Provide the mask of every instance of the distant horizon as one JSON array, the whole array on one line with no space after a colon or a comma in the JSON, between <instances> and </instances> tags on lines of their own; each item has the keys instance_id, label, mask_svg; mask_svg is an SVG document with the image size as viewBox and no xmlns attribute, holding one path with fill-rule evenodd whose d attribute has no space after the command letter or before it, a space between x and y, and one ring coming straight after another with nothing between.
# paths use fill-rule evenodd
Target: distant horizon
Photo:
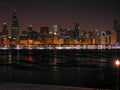
<instances>
[{"instance_id":1,"label":"distant horizon","mask_svg":"<svg viewBox=\"0 0 120 90\"><path fill-rule=\"evenodd\" d=\"M35 1L31 0L11 0L13 1L7 0L1 0L0 3L0 13L1 11L0 20L0 32L2 29L2 25L5 21L7 24L9 32L11 31L12 15L13 11L16 9L19 22L19 25L20 31L27 30L27 28L29 25L33 25L33 30L40 32L40 27L44 26L48 26L50 29L51 30L54 24L55 26L56 24L61 26L61 28L66 29L68 28L73 29L74 27L74 23L78 23L80 24L80 28L88 31L97 29L101 31L104 31L113 29L113 21L114 19L118 19L120 22L120 6L118 0L109 0L111 1L105 0L104 1L98 0L57 0L39 0Z\"/></svg>"},{"instance_id":2,"label":"distant horizon","mask_svg":"<svg viewBox=\"0 0 120 90\"><path fill-rule=\"evenodd\" d=\"M21 25L25 23L23 22L24 20L23 18L23 21L21 21L22 19L21 20L20 15L19 16L16 10L16 14L17 13L19 28L21 32L21 30L22 28L22 31L27 30L27 26L28 27L31 25L33 26L33 30L38 31L40 31L40 27L49 27L50 31L52 29L54 25L59 25L62 29L66 30L67 29L74 30L74 25L75 23L79 23L80 25L80 29L88 31L91 31L92 29L92 31L96 29L100 30L100 31L112 30L113 28L113 21L116 20L120 21L120 20L115 18L116 19L111 20L111 25L108 24L108 26L106 24L106 27L95 26L93 25L90 26L86 25L86 27L83 23L82 25L82 22L77 22L77 21L72 23L72 21L69 26L66 22L66 25L60 24L62 25L52 22L55 24L50 25L52 24L42 24L38 26L39 25L32 24L32 21L31 24L26 24L26 25L23 26ZM12 18L12 14L13 14L14 10L10 13L13 13L11 14L11 18L9 18L9 21L5 22L0 22L0 31L2 31L2 29L3 23L6 23L7 25L7 29L10 30L11 30ZM105 30L105 28L109 28L107 29ZM108 27L109 25L111 27ZM38 27L39 30L37 30Z\"/></svg>"},{"instance_id":3,"label":"distant horizon","mask_svg":"<svg viewBox=\"0 0 120 90\"><path fill-rule=\"evenodd\" d=\"M97 29L101 31L113 30L113 21L117 19L116 18L111 21L111 25L107 24L109 25L106 25L106 27L101 27L98 25L99 26L90 25L86 25L81 22L77 22L77 21L72 23L72 21L69 26L67 23L64 25L61 23L61 25L53 22L52 21L50 22L55 23L51 25L52 24L46 24L42 25L44 24L38 25L32 24L32 21L31 24L30 24L27 24L23 26L21 25L25 23L23 22L24 21L24 18L23 20L22 22L22 18L21 20L20 15L18 15L17 11L16 11L18 19L19 29L20 31L24 31L28 29L26 28L29 27L31 25L33 26L33 30L37 31L38 33L40 31L40 27L49 27L49 30L53 29L53 27L54 25L58 25L64 30L71 29L69 30L74 30L74 25L75 23L79 23L80 24L80 28L81 30L92 31L96 29ZM0 31L2 31L2 29L3 23L6 23L7 24L7 28L10 33L11 31L12 17L13 11L14 13L14 9L11 13L12 13L11 16L11 18L9 18L9 21L5 22L1 22L0 25ZM120 21L119 19L116 20ZM42 23L41 21L40 23Z\"/></svg>"}]
</instances>

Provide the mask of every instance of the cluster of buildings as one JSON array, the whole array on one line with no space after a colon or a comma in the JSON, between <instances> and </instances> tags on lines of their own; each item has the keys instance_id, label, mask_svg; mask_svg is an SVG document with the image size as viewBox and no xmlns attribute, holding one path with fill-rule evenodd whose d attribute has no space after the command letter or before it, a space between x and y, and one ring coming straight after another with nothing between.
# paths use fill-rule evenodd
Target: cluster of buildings
<instances>
[{"instance_id":1,"label":"cluster of buildings","mask_svg":"<svg viewBox=\"0 0 120 90\"><path fill-rule=\"evenodd\" d=\"M74 26L74 30L66 29L68 30L63 30L59 25L55 25L53 26L53 30L49 30L49 27L40 27L40 32L34 31L32 25L28 26L27 29L28 30L23 31L19 30L19 25L17 16L16 12L13 12L12 19L11 31L11 35L8 34L7 25L6 23L3 23L3 27L1 32L0 33L0 47L15 47L19 45L22 46L26 47L29 46L38 46L42 45L44 46L49 45L53 46L51 45L119 45L120 39L120 22L119 24L118 20L114 20L113 25L113 29L108 31L100 31L96 29L97 30L89 31L81 30L79 24L80 23L75 23Z\"/></svg>"}]
</instances>

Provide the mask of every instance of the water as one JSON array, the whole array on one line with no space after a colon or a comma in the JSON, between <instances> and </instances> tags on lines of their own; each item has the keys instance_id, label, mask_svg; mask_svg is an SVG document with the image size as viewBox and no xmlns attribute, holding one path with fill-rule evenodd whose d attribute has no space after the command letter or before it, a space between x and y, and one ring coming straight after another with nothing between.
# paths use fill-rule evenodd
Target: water
<instances>
[{"instance_id":1,"label":"water","mask_svg":"<svg viewBox=\"0 0 120 90\"><path fill-rule=\"evenodd\" d=\"M0 82L12 82L31 83L47 84L52 85L58 85L77 86L97 88L102 88L115 89L116 87L116 70L117 70L114 64L114 60L120 58L120 51L112 50L35 50L23 49L17 50L14 49L10 50L0 50ZM117 73L120 75L119 73L120 71ZM118 80L119 82L120 80L120 79Z\"/></svg>"}]
</instances>

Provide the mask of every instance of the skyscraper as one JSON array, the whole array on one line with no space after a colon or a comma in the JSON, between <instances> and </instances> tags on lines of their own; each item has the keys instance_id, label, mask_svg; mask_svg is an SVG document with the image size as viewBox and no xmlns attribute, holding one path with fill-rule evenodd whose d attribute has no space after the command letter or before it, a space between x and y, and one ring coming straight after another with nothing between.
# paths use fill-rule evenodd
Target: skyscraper
<instances>
[{"instance_id":1,"label":"skyscraper","mask_svg":"<svg viewBox=\"0 0 120 90\"><path fill-rule=\"evenodd\" d=\"M117 34L117 42L120 42L120 24L118 20L117 19L113 21L113 28L114 30Z\"/></svg>"},{"instance_id":2,"label":"skyscraper","mask_svg":"<svg viewBox=\"0 0 120 90\"><path fill-rule=\"evenodd\" d=\"M56 35L60 36L60 26L58 25L54 25L53 28L54 35Z\"/></svg>"},{"instance_id":3,"label":"skyscraper","mask_svg":"<svg viewBox=\"0 0 120 90\"><path fill-rule=\"evenodd\" d=\"M49 34L49 27L40 27L40 33L44 36L48 36Z\"/></svg>"},{"instance_id":4,"label":"skyscraper","mask_svg":"<svg viewBox=\"0 0 120 90\"><path fill-rule=\"evenodd\" d=\"M13 40L19 40L19 31L18 20L17 16L16 11L14 11L12 17L12 22L11 31L11 35Z\"/></svg>"},{"instance_id":5,"label":"skyscraper","mask_svg":"<svg viewBox=\"0 0 120 90\"><path fill-rule=\"evenodd\" d=\"M119 23L117 19L116 18L113 22L113 27L114 31L116 31L117 33L118 29Z\"/></svg>"},{"instance_id":6,"label":"skyscraper","mask_svg":"<svg viewBox=\"0 0 120 90\"><path fill-rule=\"evenodd\" d=\"M31 25L29 25L27 29L27 32L30 33L33 31L33 26Z\"/></svg>"},{"instance_id":7,"label":"skyscraper","mask_svg":"<svg viewBox=\"0 0 120 90\"><path fill-rule=\"evenodd\" d=\"M3 23L3 28L1 34L7 36L8 36L7 24L5 23Z\"/></svg>"},{"instance_id":8,"label":"skyscraper","mask_svg":"<svg viewBox=\"0 0 120 90\"><path fill-rule=\"evenodd\" d=\"M74 31L74 38L77 40L79 40L79 35L80 31L78 30L80 30L79 23L75 23L74 28L75 28Z\"/></svg>"}]
</instances>

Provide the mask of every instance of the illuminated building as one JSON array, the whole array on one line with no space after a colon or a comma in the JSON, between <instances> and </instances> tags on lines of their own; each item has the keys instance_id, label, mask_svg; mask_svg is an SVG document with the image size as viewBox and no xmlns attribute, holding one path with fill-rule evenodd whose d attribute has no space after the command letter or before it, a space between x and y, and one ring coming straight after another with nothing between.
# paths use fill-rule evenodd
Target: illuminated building
<instances>
[{"instance_id":1,"label":"illuminated building","mask_svg":"<svg viewBox=\"0 0 120 90\"><path fill-rule=\"evenodd\" d=\"M67 31L65 32L65 36L68 36L73 37L74 35L74 31L69 29L63 31Z\"/></svg>"},{"instance_id":2,"label":"illuminated building","mask_svg":"<svg viewBox=\"0 0 120 90\"><path fill-rule=\"evenodd\" d=\"M28 45L33 45L34 43L34 41L30 39L29 41L28 39Z\"/></svg>"},{"instance_id":3,"label":"illuminated building","mask_svg":"<svg viewBox=\"0 0 120 90\"><path fill-rule=\"evenodd\" d=\"M117 32L113 31L111 33L111 44L118 42L117 41Z\"/></svg>"},{"instance_id":4,"label":"illuminated building","mask_svg":"<svg viewBox=\"0 0 120 90\"><path fill-rule=\"evenodd\" d=\"M19 39L19 31L18 20L16 12L14 11L12 16L12 20L11 33L12 39L18 41Z\"/></svg>"},{"instance_id":5,"label":"illuminated building","mask_svg":"<svg viewBox=\"0 0 120 90\"><path fill-rule=\"evenodd\" d=\"M63 46L60 44L66 44L70 45L75 44L80 44L82 46L86 46L95 45L93 46L102 45L109 45L115 43L120 43L120 22L119 24L118 20L114 20L113 25L113 31L103 31L101 32L97 29L96 29L93 31L89 31L81 30L80 27L79 23L75 23L74 25L74 29L73 30L67 29L61 29L59 25L54 25L52 31L49 31L49 27L40 27L40 32L34 31L32 25L29 25L25 31L22 31L21 36L20 36L19 32L20 34L18 23L18 19L16 13L17 12L13 12L12 18L11 33L11 38L8 38L8 34L7 25L6 23L3 23L3 27L1 32L0 33L0 46L9 45L9 43L11 47L13 46L17 46L18 44L25 45L37 45L37 46L41 44L44 45L48 46L53 44L57 44ZM49 45L46 45L47 44Z\"/></svg>"},{"instance_id":6,"label":"illuminated building","mask_svg":"<svg viewBox=\"0 0 120 90\"><path fill-rule=\"evenodd\" d=\"M22 31L22 36L27 37L27 33L28 35L27 31Z\"/></svg>"},{"instance_id":7,"label":"illuminated building","mask_svg":"<svg viewBox=\"0 0 120 90\"><path fill-rule=\"evenodd\" d=\"M2 32L0 34L1 38L0 36L0 42L1 46L8 45L9 44L8 35L7 25L8 24L4 23L3 24Z\"/></svg>"},{"instance_id":8,"label":"illuminated building","mask_svg":"<svg viewBox=\"0 0 120 90\"><path fill-rule=\"evenodd\" d=\"M49 27L40 27L40 33L42 37L42 41L46 44L48 43L47 40L47 39L49 35Z\"/></svg>"},{"instance_id":9,"label":"illuminated building","mask_svg":"<svg viewBox=\"0 0 120 90\"><path fill-rule=\"evenodd\" d=\"M34 41L34 45L38 45L43 44L39 41Z\"/></svg>"},{"instance_id":10,"label":"illuminated building","mask_svg":"<svg viewBox=\"0 0 120 90\"><path fill-rule=\"evenodd\" d=\"M84 44L85 43L86 35L87 32L85 30L81 30L83 31L80 31L79 36L79 42L80 44Z\"/></svg>"},{"instance_id":11,"label":"illuminated building","mask_svg":"<svg viewBox=\"0 0 120 90\"><path fill-rule=\"evenodd\" d=\"M32 39L33 26L31 25L30 24L27 28L27 35L28 39Z\"/></svg>"},{"instance_id":12,"label":"illuminated building","mask_svg":"<svg viewBox=\"0 0 120 90\"><path fill-rule=\"evenodd\" d=\"M33 26L31 25L30 24L27 28L27 38L33 40L37 40L38 34L38 32L34 30L33 31Z\"/></svg>"},{"instance_id":13,"label":"illuminated building","mask_svg":"<svg viewBox=\"0 0 120 90\"><path fill-rule=\"evenodd\" d=\"M111 31L106 31L106 42L109 46L111 43Z\"/></svg>"},{"instance_id":14,"label":"illuminated building","mask_svg":"<svg viewBox=\"0 0 120 90\"><path fill-rule=\"evenodd\" d=\"M53 38L53 44L59 44L59 38L56 34Z\"/></svg>"},{"instance_id":15,"label":"illuminated building","mask_svg":"<svg viewBox=\"0 0 120 90\"><path fill-rule=\"evenodd\" d=\"M2 35L8 36L7 24L5 23L3 23L3 28L1 34Z\"/></svg>"},{"instance_id":16,"label":"illuminated building","mask_svg":"<svg viewBox=\"0 0 120 90\"><path fill-rule=\"evenodd\" d=\"M59 44L64 44L64 39L63 38L59 38Z\"/></svg>"},{"instance_id":17,"label":"illuminated building","mask_svg":"<svg viewBox=\"0 0 120 90\"><path fill-rule=\"evenodd\" d=\"M98 44L96 45L100 44L100 36L102 36L102 34L106 34L104 33L106 32L103 33L103 31L101 35L100 34L99 30L95 29L93 32L93 38L94 44ZM103 36L103 37L104 37L105 36Z\"/></svg>"},{"instance_id":18,"label":"illuminated building","mask_svg":"<svg viewBox=\"0 0 120 90\"><path fill-rule=\"evenodd\" d=\"M53 28L54 35L60 36L60 26L58 25L54 25Z\"/></svg>"},{"instance_id":19,"label":"illuminated building","mask_svg":"<svg viewBox=\"0 0 120 90\"><path fill-rule=\"evenodd\" d=\"M106 32L102 31L101 34L101 44L103 45L107 44L106 41Z\"/></svg>"},{"instance_id":20,"label":"illuminated building","mask_svg":"<svg viewBox=\"0 0 120 90\"><path fill-rule=\"evenodd\" d=\"M53 38L51 37L47 37L46 40L46 44L53 44ZM54 43L55 43L55 42L54 41Z\"/></svg>"},{"instance_id":21,"label":"illuminated building","mask_svg":"<svg viewBox=\"0 0 120 90\"><path fill-rule=\"evenodd\" d=\"M71 37L70 36L69 43L70 44L76 44L75 41L75 39Z\"/></svg>"},{"instance_id":22,"label":"illuminated building","mask_svg":"<svg viewBox=\"0 0 120 90\"><path fill-rule=\"evenodd\" d=\"M3 43L5 46L9 46L10 42L8 38L6 37L3 38Z\"/></svg>"},{"instance_id":23,"label":"illuminated building","mask_svg":"<svg viewBox=\"0 0 120 90\"><path fill-rule=\"evenodd\" d=\"M27 29L27 32L30 33L34 30L33 29L32 25L29 25Z\"/></svg>"},{"instance_id":24,"label":"illuminated building","mask_svg":"<svg viewBox=\"0 0 120 90\"><path fill-rule=\"evenodd\" d=\"M88 32L86 34L86 44L91 44L91 34L92 33Z\"/></svg>"},{"instance_id":25,"label":"illuminated building","mask_svg":"<svg viewBox=\"0 0 120 90\"><path fill-rule=\"evenodd\" d=\"M71 37L70 36L66 36L64 39L64 44L70 44L70 39Z\"/></svg>"},{"instance_id":26,"label":"illuminated building","mask_svg":"<svg viewBox=\"0 0 120 90\"><path fill-rule=\"evenodd\" d=\"M23 45L28 45L28 41L26 40L20 40L20 44Z\"/></svg>"},{"instance_id":27,"label":"illuminated building","mask_svg":"<svg viewBox=\"0 0 120 90\"><path fill-rule=\"evenodd\" d=\"M60 32L60 37L65 37L66 35L67 30L65 30L61 29Z\"/></svg>"}]
</instances>

